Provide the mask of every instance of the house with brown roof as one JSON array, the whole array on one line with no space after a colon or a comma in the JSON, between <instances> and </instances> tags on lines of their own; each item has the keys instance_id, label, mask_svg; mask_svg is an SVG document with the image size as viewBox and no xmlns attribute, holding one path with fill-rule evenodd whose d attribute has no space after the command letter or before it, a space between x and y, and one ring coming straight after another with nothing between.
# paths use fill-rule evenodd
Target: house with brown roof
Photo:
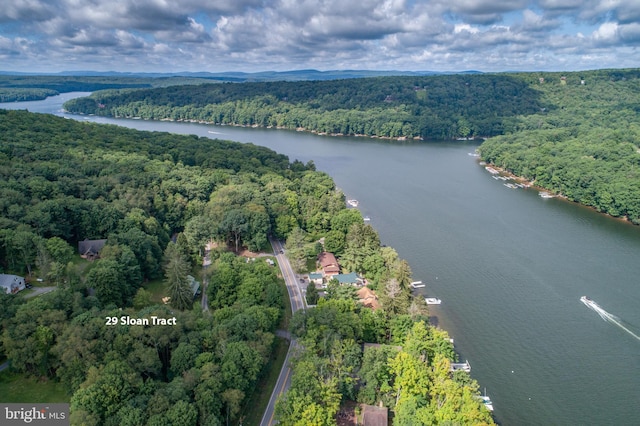
<instances>
[{"instance_id":1,"label":"house with brown roof","mask_svg":"<svg viewBox=\"0 0 640 426\"><path fill-rule=\"evenodd\" d=\"M378 309L381 307L376 294L372 290L365 286L357 290L357 296L360 302L366 307L370 308L374 310Z\"/></svg>"},{"instance_id":2,"label":"house with brown roof","mask_svg":"<svg viewBox=\"0 0 640 426\"><path fill-rule=\"evenodd\" d=\"M362 424L364 426L388 426L388 408L369 405L363 405Z\"/></svg>"},{"instance_id":3,"label":"house with brown roof","mask_svg":"<svg viewBox=\"0 0 640 426\"><path fill-rule=\"evenodd\" d=\"M334 254L327 252L323 252L318 255L318 262L320 265L324 277L332 277L336 275L340 274L340 268L337 260Z\"/></svg>"}]
</instances>

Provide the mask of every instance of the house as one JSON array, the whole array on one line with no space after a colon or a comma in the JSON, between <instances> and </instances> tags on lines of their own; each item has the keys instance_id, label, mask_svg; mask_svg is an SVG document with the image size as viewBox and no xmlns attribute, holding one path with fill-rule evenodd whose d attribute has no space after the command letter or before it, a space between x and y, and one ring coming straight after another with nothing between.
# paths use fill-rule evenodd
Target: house
<instances>
[{"instance_id":1,"label":"house","mask_svg":"<svg viewBox=\"0 0 640 426\"><path fill-rule=\"evenodd\" d=\"M99 258L99 253L106 243L107 239L94 240L90 240L86 239L79 242L78 245L78 250L81 257L88 260L94 260Z\"/></svg>"},{"instance_id":2,"label":"house","mask_svg":"<svg viewBox=\"0 0 640 426\"><path fill-rule=\"evenodd\" d=\"M357 296L360 302L366 307L370 308L374 310L380 308L380 304L379 304L377 296L372 290L367 287L361 287L357 292Z\"/></svg>"},{"instance_id":3,"label":"house","mask_svg":"<svg viewBox=\"0 0 640 426\"><path fill-rule=\"evenodd\" d=\"M14 275L6 274L0 274L0 288L7 294L15 294L22 290L26 288L25 278Z\"/></svg>"},{"instance_id":4,"label":"house","mask_svg":"<svg viewBox=\"0 0 640 426\"><path fill-rule=\"evenodd\" d=\"M186 275L194 298L196 297L200 288L200 282L196 281L194 277L190 275Z\"/></svg>"},{"instance_id":5,"label":"house","mask_svg":"<svg viewBox=\"0 0 640 426\"><path fill-rule=\"evenodd\" d=\"M323 252L318 255L318 262L320 265L324 277L332 277L335 275L340 274L340 268L337 260L333 254L328 252Z\"/></svg>"},{"instance_id":6,"label":"house","mask_svg":"<svg viewBox=\"0 0 640 426\"><path fill-rule=\"evenodd\" d=\"M309 281L317 285L322 285L323 283L323 277L322 273L309 273Z\"/></svg>"},{"instance_id":7,"label":"house","mask_svg":"<svg viewBox=\"0 0 640 426\"><path fill-rule=\"evenodd\" d=\"M338 280L340 284L362 285L363 283L362 279L354 272L347 274L338 274L332 277L333 278Z\"/></svg>"},{"instance_id":8,"label":"house","mask_svg":"<svg viewBox=\"0 0 640 426\"><path fill-rule=\"evenodd\" d=\"M388 408L369 405L363 405L362 424L364 426L388 426Z\"/></svg>"}]
</instances>

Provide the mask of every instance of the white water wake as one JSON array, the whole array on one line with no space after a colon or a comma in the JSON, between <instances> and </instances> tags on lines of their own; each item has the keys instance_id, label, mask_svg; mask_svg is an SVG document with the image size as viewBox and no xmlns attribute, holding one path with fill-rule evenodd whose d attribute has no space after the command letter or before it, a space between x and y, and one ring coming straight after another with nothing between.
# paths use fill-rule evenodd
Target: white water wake
<instances>
[{"instance_id":1,"label":"white water wake","mask_svg":"<svg viewBox=\"0 0 640 426\"><path fill-rule=\"evenodd\" d=\"M635 338L640 341L640 337L624 325L618 317L608 312L601 307L594 301L585 296L581 296L580 301L586 306L597 313L603 320L611 323L619 327Z\"/></svg>"}]
</instances>

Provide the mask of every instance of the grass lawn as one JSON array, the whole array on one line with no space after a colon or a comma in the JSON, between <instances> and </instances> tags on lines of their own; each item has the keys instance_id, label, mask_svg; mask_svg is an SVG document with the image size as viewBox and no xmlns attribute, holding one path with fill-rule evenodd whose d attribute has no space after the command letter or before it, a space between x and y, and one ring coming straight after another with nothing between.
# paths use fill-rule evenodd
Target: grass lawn
<instances>
[{"instance_id":1,"label":"grass lawn","mask_svg":"<svg viewBox=\"0 0 640 426\"><path fill-rule=\"evenodd\" d=\"M159 278L160 279L153 280L143 284L143 287L152 294L151 301L162 304L162 297L166 296L163 279Z\"/></svg>"},{"instance_id":2,"label":"grass lawn","mask_svg":"<svg viewBox=\"0 0 640 426\"><path fill-rule=\"evenodd\" d=\"M306 258L306 270L312 272L316 270L316 264L317 260L316 257Z\"/></svg>"},{"instance_id":3,"label":"grass lawn","mask_svg":"<svg viewBox=\"0 0 640 426\"><path fill-rule=\"evenodd\" d=\"M66 392L62 384L49 380L39 380L6 370L0 373L0 401L6 403L62 403L70 401L70 397Z\"/></svg>"}]
</instances>

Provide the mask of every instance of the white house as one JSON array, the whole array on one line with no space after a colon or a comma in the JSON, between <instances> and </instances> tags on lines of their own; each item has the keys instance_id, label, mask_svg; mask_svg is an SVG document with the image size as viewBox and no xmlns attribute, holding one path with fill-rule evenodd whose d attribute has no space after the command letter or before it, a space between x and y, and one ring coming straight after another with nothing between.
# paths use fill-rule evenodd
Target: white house
<instances>
[{"instance_id":1,"label":"white house","mask_svg":"<svg viewBox=\"0 0 640 426\"><path fill-rule=\"evenodd\" d=\"M0 274L0 287L5 293L10 294L15 294L22 290L24 290L26 287L25 278L14 275L4 274Z\"/></svg>"}]
</instances>

